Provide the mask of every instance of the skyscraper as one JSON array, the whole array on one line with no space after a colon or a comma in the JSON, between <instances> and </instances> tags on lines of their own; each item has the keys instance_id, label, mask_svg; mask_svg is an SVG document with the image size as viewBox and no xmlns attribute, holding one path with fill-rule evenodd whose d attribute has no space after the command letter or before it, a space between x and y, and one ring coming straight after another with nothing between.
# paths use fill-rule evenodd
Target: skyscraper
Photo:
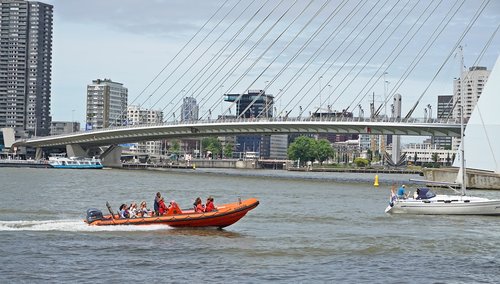
<instances>
[{"instance_id":1,"label":"skyscraper","mask_svg":"<svg viewBox=\"0 0 500 284\"><path fill-rule=\"evenodd\" d=\"M181 108L181 121L191 121L198 120L199 112L199 108L196 99L193 97L185 97L184 96L183 101Z\"/></svg>"},{"instance_id":2,"label":"skyscraper","mask_svg":"<svg viewBox=\"0 0 500 284\"><path fill-rule=\"evenodd\" d=\"M453 118L452 114L453 104L453 95L438 95L437 108L437 113L436 117L439 119ZM433 139L433 144L439 149L441 148L451 150L452 142L452 137L448 136L434 136Z\"/></svg>"},{"instance_id":3,"label":"skyscraper","mask_svg":"<svg viewBox=\"0 0 500 284\"><path fill-rule=\"evenodd\" d=\"M0 0L0 127L14 128L18 137L25 137L31 135L48 135L50 131L51 117L50 113L51 93L52 32L53 24L53 6L35 1L9 0Z\"/></svg>"},{"instance_id":4,"label":"skyscraper","mask_svg":"<svg viewBox=\"0 0 500 284\"><path fill-rule=\"evenodd\" d=\"M122 83L113 82L111 79L97 79L87 86L87 91L86 130L106 128L112 126L118 126L127 125L127 111L128 89L124 87Z\"/></svg>"},{"instance_id":5,"label":"skyscraper","mask_svg":"<svg viewBox=\"0 0 500 284\"><path fill-rule=\"evenodd\" d=\"M131 125L152 124L163 123L163 112L160 110L151 110L142 108L139 106L132 105L127 107L128 117L128 124ZM137 153L145 153L155 155L159 155L161 150L162 142L160 141L141 141L143 142L134 143L134 147L130 149Z\"/></svg>"},{"instance_id":6,"label":"skyscraper","mask_svg":"<svg viewBox=\"0 0 500 284\"><path fill-rule=\"evenodd\" d=\"M454 80L454 90L453 101L456 106L453 110L453 117L460 120L460 105L461 107L463 104L465 124L470 117L476 105L491 72L485 67L473 66L467 71L462 72L461 77ZM453 144L452 149L454 150L458 149L461 139L459 138L453 138ZM462 105L461 98L463 94L464 101Z\"/></svg>"}]
</instances>

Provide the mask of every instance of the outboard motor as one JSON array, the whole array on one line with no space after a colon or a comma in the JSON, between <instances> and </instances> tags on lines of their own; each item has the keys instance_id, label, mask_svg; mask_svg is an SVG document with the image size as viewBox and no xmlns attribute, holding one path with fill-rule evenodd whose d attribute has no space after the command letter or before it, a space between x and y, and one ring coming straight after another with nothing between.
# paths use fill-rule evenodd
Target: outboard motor
<instances>
[{"instance_id":1,"label":"outboard motor","mask_svg":"<svg viewBox=\"0 0 500 284\"><path fill-rule=\"evenodd\" d=\"M97 220L101 220L103 219L103 215L101 210L95 208L91 208L89 209L88 209L86 213L87 213L86 219L88 224L89 224Z\"/></svg>"}]
</instances>

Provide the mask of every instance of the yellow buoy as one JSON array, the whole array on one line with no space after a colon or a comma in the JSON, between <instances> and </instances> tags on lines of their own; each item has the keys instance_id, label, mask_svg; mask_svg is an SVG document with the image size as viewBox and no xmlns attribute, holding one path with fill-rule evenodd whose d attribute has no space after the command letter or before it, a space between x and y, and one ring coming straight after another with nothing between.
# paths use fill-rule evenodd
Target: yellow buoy
<instances>
[{"instance_id":1,"label":"yellow buoy","mask_svg":"<svg viewBox=\"0 0 500 284\"><path fill-rule=\"evenodd\" d=\"M379 185L379 180L378 175L375 175L374 186L374 187L378 187Z\"/></svg>"}]
</instances>

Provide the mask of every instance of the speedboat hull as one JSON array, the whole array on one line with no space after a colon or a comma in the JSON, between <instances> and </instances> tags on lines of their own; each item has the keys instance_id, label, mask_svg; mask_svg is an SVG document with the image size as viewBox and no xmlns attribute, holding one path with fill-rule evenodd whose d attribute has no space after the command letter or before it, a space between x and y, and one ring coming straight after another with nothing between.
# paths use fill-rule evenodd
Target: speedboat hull
<instances>
[{"instance_id":1,"label":"speedboat hull","mask_svg":"<svg viewBox=\"0 0 500 284\"><path fill-rule=\"evenodd\" d=\"M112 215L103 216L102 220L97 220L90 222L86 220L84 221L90 225L99 226L128 225L156 225L161 224L173 227L212 227L223 228L235 223L247 214L247 212L258 206L259 202L256 198L252 198L243 201L217 206L217 210L212 212L196 213L188 211L179 214L158 216L142 218L120 218L116 215L112 216Z\"/></svg>"},{"instance_id":2,"label":"speedboat hull","mask_svg":"<svg viewBox=\"0 0 500 284\"><path fill-rule=\"evenodd\" d=\"M411 198L396 200L393 204L388 206L385 211L386 213L403 214L434 215L500 215L500 200L490 200L485 198L475 197L439 195L429 199L421 200Z\"/></svg>"}]
</instances>

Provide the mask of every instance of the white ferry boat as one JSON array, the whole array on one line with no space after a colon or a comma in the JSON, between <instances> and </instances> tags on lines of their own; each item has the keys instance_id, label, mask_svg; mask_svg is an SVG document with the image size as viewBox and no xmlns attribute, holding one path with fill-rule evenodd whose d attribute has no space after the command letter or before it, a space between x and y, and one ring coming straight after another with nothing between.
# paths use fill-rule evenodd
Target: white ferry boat
<instances>
[{"instance_id":1,"label":"white ferry boat","mask_svg":"<svg viewBox=\"0 0 500 284\"><path fill-rule=\"evenodd\" d=\"M73 157L51 156L49 159L49 163L53 168L76 169L102 169L103 167L100 159L93 158Z\"/></svg>"}]
</instances>

